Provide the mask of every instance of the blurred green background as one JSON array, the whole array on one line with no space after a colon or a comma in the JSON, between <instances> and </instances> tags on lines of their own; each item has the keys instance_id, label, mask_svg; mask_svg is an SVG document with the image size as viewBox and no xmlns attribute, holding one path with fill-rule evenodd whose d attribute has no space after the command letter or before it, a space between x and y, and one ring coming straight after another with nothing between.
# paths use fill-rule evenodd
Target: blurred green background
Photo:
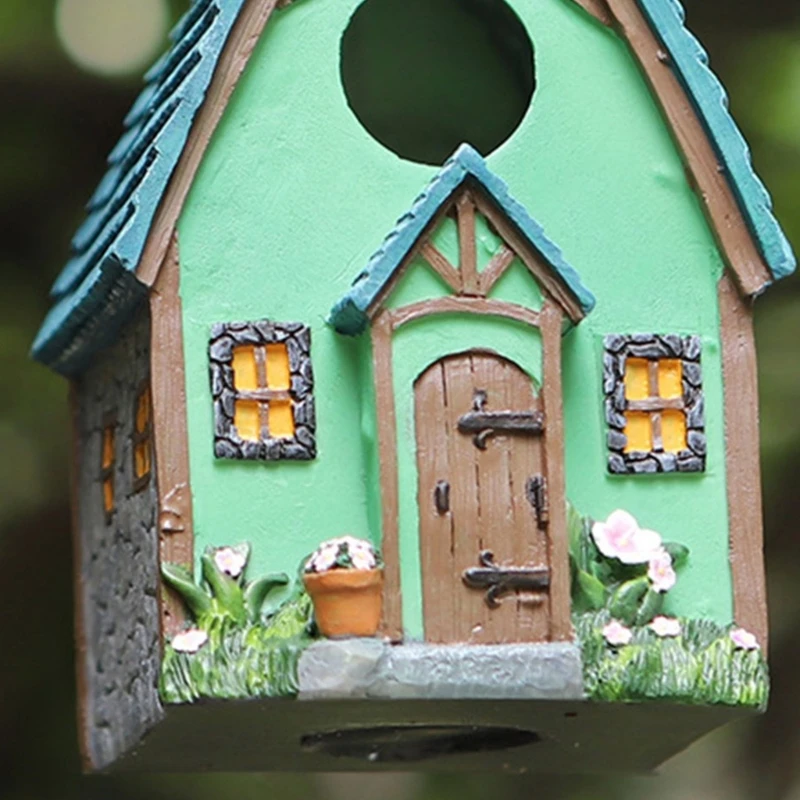
<instances>
[{"instance_id":1,"label":"blurred green background","mask_svg":"<svg viewBox=\"0 0 800 800\"><path fill-rule=\"evenodd\" d=\"M278 793L289 798L383 798L393 800L505 797L546 793L549 798L717 798L800 799L800 689L794 682L800 671L800 591L797 587L800 541L795 525L800 515L800 277L782 283L757 303L757 324L761 380L765 512L772 635L773 700L768 715L715 733L666 765L659 778L571 778L396 775L262 775L83 777L79 771L75 724L67 458L66 382L27 360L28 347L47 308L48 287L67 258L69 239L82 219L82 207L104 171L104 162L121 130L121 123L138 90L142 69L164 48L167 27L185 10L189 0L0 0L0 301L0 569L3 601L0 607L0 798L189 798L201 800L234 795L240 800ZM776 209L791 239L800 247L800 5L794 0L685 0L692 27L711 52L713 64L731 92L733 110L751 144L756 166L774 195Z\"/></svg>"}]
</instances>

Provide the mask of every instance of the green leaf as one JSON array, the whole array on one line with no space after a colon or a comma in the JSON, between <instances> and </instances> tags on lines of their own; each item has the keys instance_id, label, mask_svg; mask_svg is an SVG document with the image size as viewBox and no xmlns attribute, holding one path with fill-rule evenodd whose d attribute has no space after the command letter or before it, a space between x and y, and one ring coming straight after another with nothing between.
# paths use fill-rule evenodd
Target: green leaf
<instances>
[{"instance_id":1,"label":"green leaf","mask_svg":"<svg viewBox=\"0 0 800 800\"><path fill-rule=\"evenodd\" d=\"M621 585L614 594L609 607L609 611L613 617L631 626L634 622L639 610L639 606L649 589L649 583L646 577L633 579Z\"/></svg>"},{"instance_id":2,"label":"green leaf","mask_svg":"<svg viewBox=\"0 0 800 800\"><path fill-rule=\"evenodd\" d=\"M260 616L262 608L267 597L274 589L287 585L289 582L289 577L284 573L275 573L260 578L252 582L246 587L244 595L248 617L251 622L257 622Z\"/></svg>"},{"instance_id":3,"label":"green leaf","mask_svg":"<svg viewBox=\"0 0 800 800\"><path fill-rule=\"evenodd\" d=\"M668 552L672 559L674 569L680 569L687 563L690 551L686 546L676 543L669 542L663 545L664 549Z\"/></svg>"},{"instance_id":4,"label":"green leaf","mask_svg":"<svg viewBox=\"0 0 800 800\"><path fill-rule=\"evenodd\" d=\"M636 625L641 626L648 625L657 616L661 613L664 603L665 595L650 588L649 588L640 607L635 620Z\"/></svg>"},{"instance_id":5,"label":"green leaf","mask_svg":"<svg viewBox=\"0 0 800 800\"><path fill-rule=\"evenodd\" d=\"M244 624L247 619L243 591L238 582L219 570L212 555L208 551L200 558L204 577L211 588L215 598L221 607L239 624Z\"/></svg>"},{"instance_id":6,"label":"green leaf","mask_svg":"<svg viewBox=\"0 0 800 800\"><path fill-rule=\"evenodd\" d=\"M179 564L163 563L161 569L162 575L166 583L178 592L195 619L208 611L211 604L211 599L203 589L196 585L189 570Z\"/></svg>"},{"instance_id":7,"label":"green leaf","mask_svg":"<svg viewBox=\"0 0 800 800\"><path fill-rule=\"evenodd\" d=\"M587 607L591 610L600 610L605 606L606 600L606 589L602 582L589 573L581 570L577 575L577 581L579 589L586 603Z\"/></svg>"}]
</instances>

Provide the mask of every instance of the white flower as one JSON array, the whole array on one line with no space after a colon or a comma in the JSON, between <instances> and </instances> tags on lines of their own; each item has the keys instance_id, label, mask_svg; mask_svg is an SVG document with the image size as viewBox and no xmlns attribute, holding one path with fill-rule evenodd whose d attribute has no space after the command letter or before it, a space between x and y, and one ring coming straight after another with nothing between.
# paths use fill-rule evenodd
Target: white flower
<instances>
[{"instance_id":1,"label":"white flower","mask_svg":"<svg viewBox=\"0 0 800 800\"><path fill-rule=\"evenodd\" d=\"M652 621L648 627L659 637L664 638L681 636L682 629L679 620L662 616L658 616Z\"/></svg>"},{"instance_id":2,"label":"white flower","mask_svg":"<svg viewBox=\"0 0 800 800\"><path fill-rule=\"evenodd\" d=\"M612 646L624 646L631 643L633 636L633 632L617 620L613 620L605 626L602 631L605 640Z\"/></svg>"},{"instance_id":3,"label":"white flower","mask_svg":"<svg viewBox=\"0 0 800 800\"><path fill-rule=\"evenodd\" d=\"M662 543L661 536L656 532L640 528L635 518L625 510L617 510L610 515L605 523L597 522L593 525L592 535L598 548L603 555L609 558L615 558L626 564L640 564L648 562L661 547Z\"/></svg>"},{"instance_id":4,"label":"white flower","mask_svg":"<svg viewBox=\"0 0 800 800\"><path fill-rule=\"evenodd\" d=\"M677 581L677 576L673 567L672 557L665 549L661 548L649 561L648 577L650 580L654 589L658 592L663 593L667 592L673 588Z\"/></svg>"},{"instance_id":5,"label":"white flower","mask_svg":"<svg viewBox=\"0 0 800 800\"><path fill-rule=\"evenodd\" d=\"M375 566L375 559L370 552L351 551L350 555L353 568L357 570L372 570Z\"/></svg>"},{"instance_id":6,"label":"white flower","mask_svg":"<svg viewBox=\"0 0 800 800\"><path fill-rule=\"evenodd\" d=\"M316 552L312 557L308 563L307 570L314 572L323 572L328 570L333 567L336 562L338 553L338 547L328 546Z\"/></svg>"},{"instance_id":7,"label":"white flower","mask_svg":"<svg viewBox=\"0 0 800 800\"><path fill-rule=\"evenodd\" d=\"M238 578L242 573L246 564L246 557L242 554L229 547L225 547L216 551L214 558L215 564L219 570L233 578Z\"/></svg>"},{"instance_id":8,"label":"white flower","mask_svg":"<svg viewBox=\"0 0 800 800\"><path fill-rule=\"evenodd\" d=\"M171 643L174 650L181 653L196 653L208 642L208 633L199 629L190 629L174 635Z\"/></svg>"},{"instance_id":9,"label":"white flower","mask_svg":"<svg viewBox=\"0 0 800 800\"><path fill-rule=\"evenodd\" d=\"M736 628L730 632L730 637L737 649L740 649L750 651L758 650L760 646L755 635L742 628Z\"/></svg>"}]
</instances>

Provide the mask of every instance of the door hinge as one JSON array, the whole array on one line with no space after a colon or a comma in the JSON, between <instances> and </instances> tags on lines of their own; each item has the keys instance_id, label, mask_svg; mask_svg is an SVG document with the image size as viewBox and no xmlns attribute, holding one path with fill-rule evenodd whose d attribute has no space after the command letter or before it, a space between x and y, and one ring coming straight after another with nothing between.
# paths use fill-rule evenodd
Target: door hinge
<instances>
[{"instance_id":1,"label":"door hinge","mask_svg":"<svg viewBox=\"0 0 800 800\"><path fill-rule=\"evenodd\" d=\"M530 478L527 482L526 487L526 495L529 502L535 511L537 519L537 524L540 530L545 530L549 524L549 501L547 487L547 480L545 476L540 474Z\"/></svg>"}]
</instances>

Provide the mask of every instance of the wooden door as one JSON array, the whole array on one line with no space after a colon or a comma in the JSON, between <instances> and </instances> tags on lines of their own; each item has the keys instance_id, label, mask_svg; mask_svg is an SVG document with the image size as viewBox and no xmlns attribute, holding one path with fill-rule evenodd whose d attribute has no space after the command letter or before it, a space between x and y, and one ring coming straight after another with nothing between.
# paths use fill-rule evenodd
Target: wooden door
<instances>
[{"instance_id":1,"label":"wooden door","mask_svg":"<svg viewBox=\"0 0 800 800\"><path fill-rule=\"evenodd\" d=\"M551 632L551 605L547 587L550 565L547 526L546 474L542 435L519 421L545 423L539 398L530 377L511 362L491 353L474 352L446 358L431 366L415 383L415 402L425 637L428 642L504 643L549 641ZM477 577L489 582L501 576L486 557L490 552L498 569L516 575L538 575L537 589L507 590L498 585L496 600L487 596L491 583L481 588L467 586L465 571L481 568ZM509 431L502 430L502 420L521 423ZM495 427L475 432L485 418Z\"/></svg>"}]
</instances>

